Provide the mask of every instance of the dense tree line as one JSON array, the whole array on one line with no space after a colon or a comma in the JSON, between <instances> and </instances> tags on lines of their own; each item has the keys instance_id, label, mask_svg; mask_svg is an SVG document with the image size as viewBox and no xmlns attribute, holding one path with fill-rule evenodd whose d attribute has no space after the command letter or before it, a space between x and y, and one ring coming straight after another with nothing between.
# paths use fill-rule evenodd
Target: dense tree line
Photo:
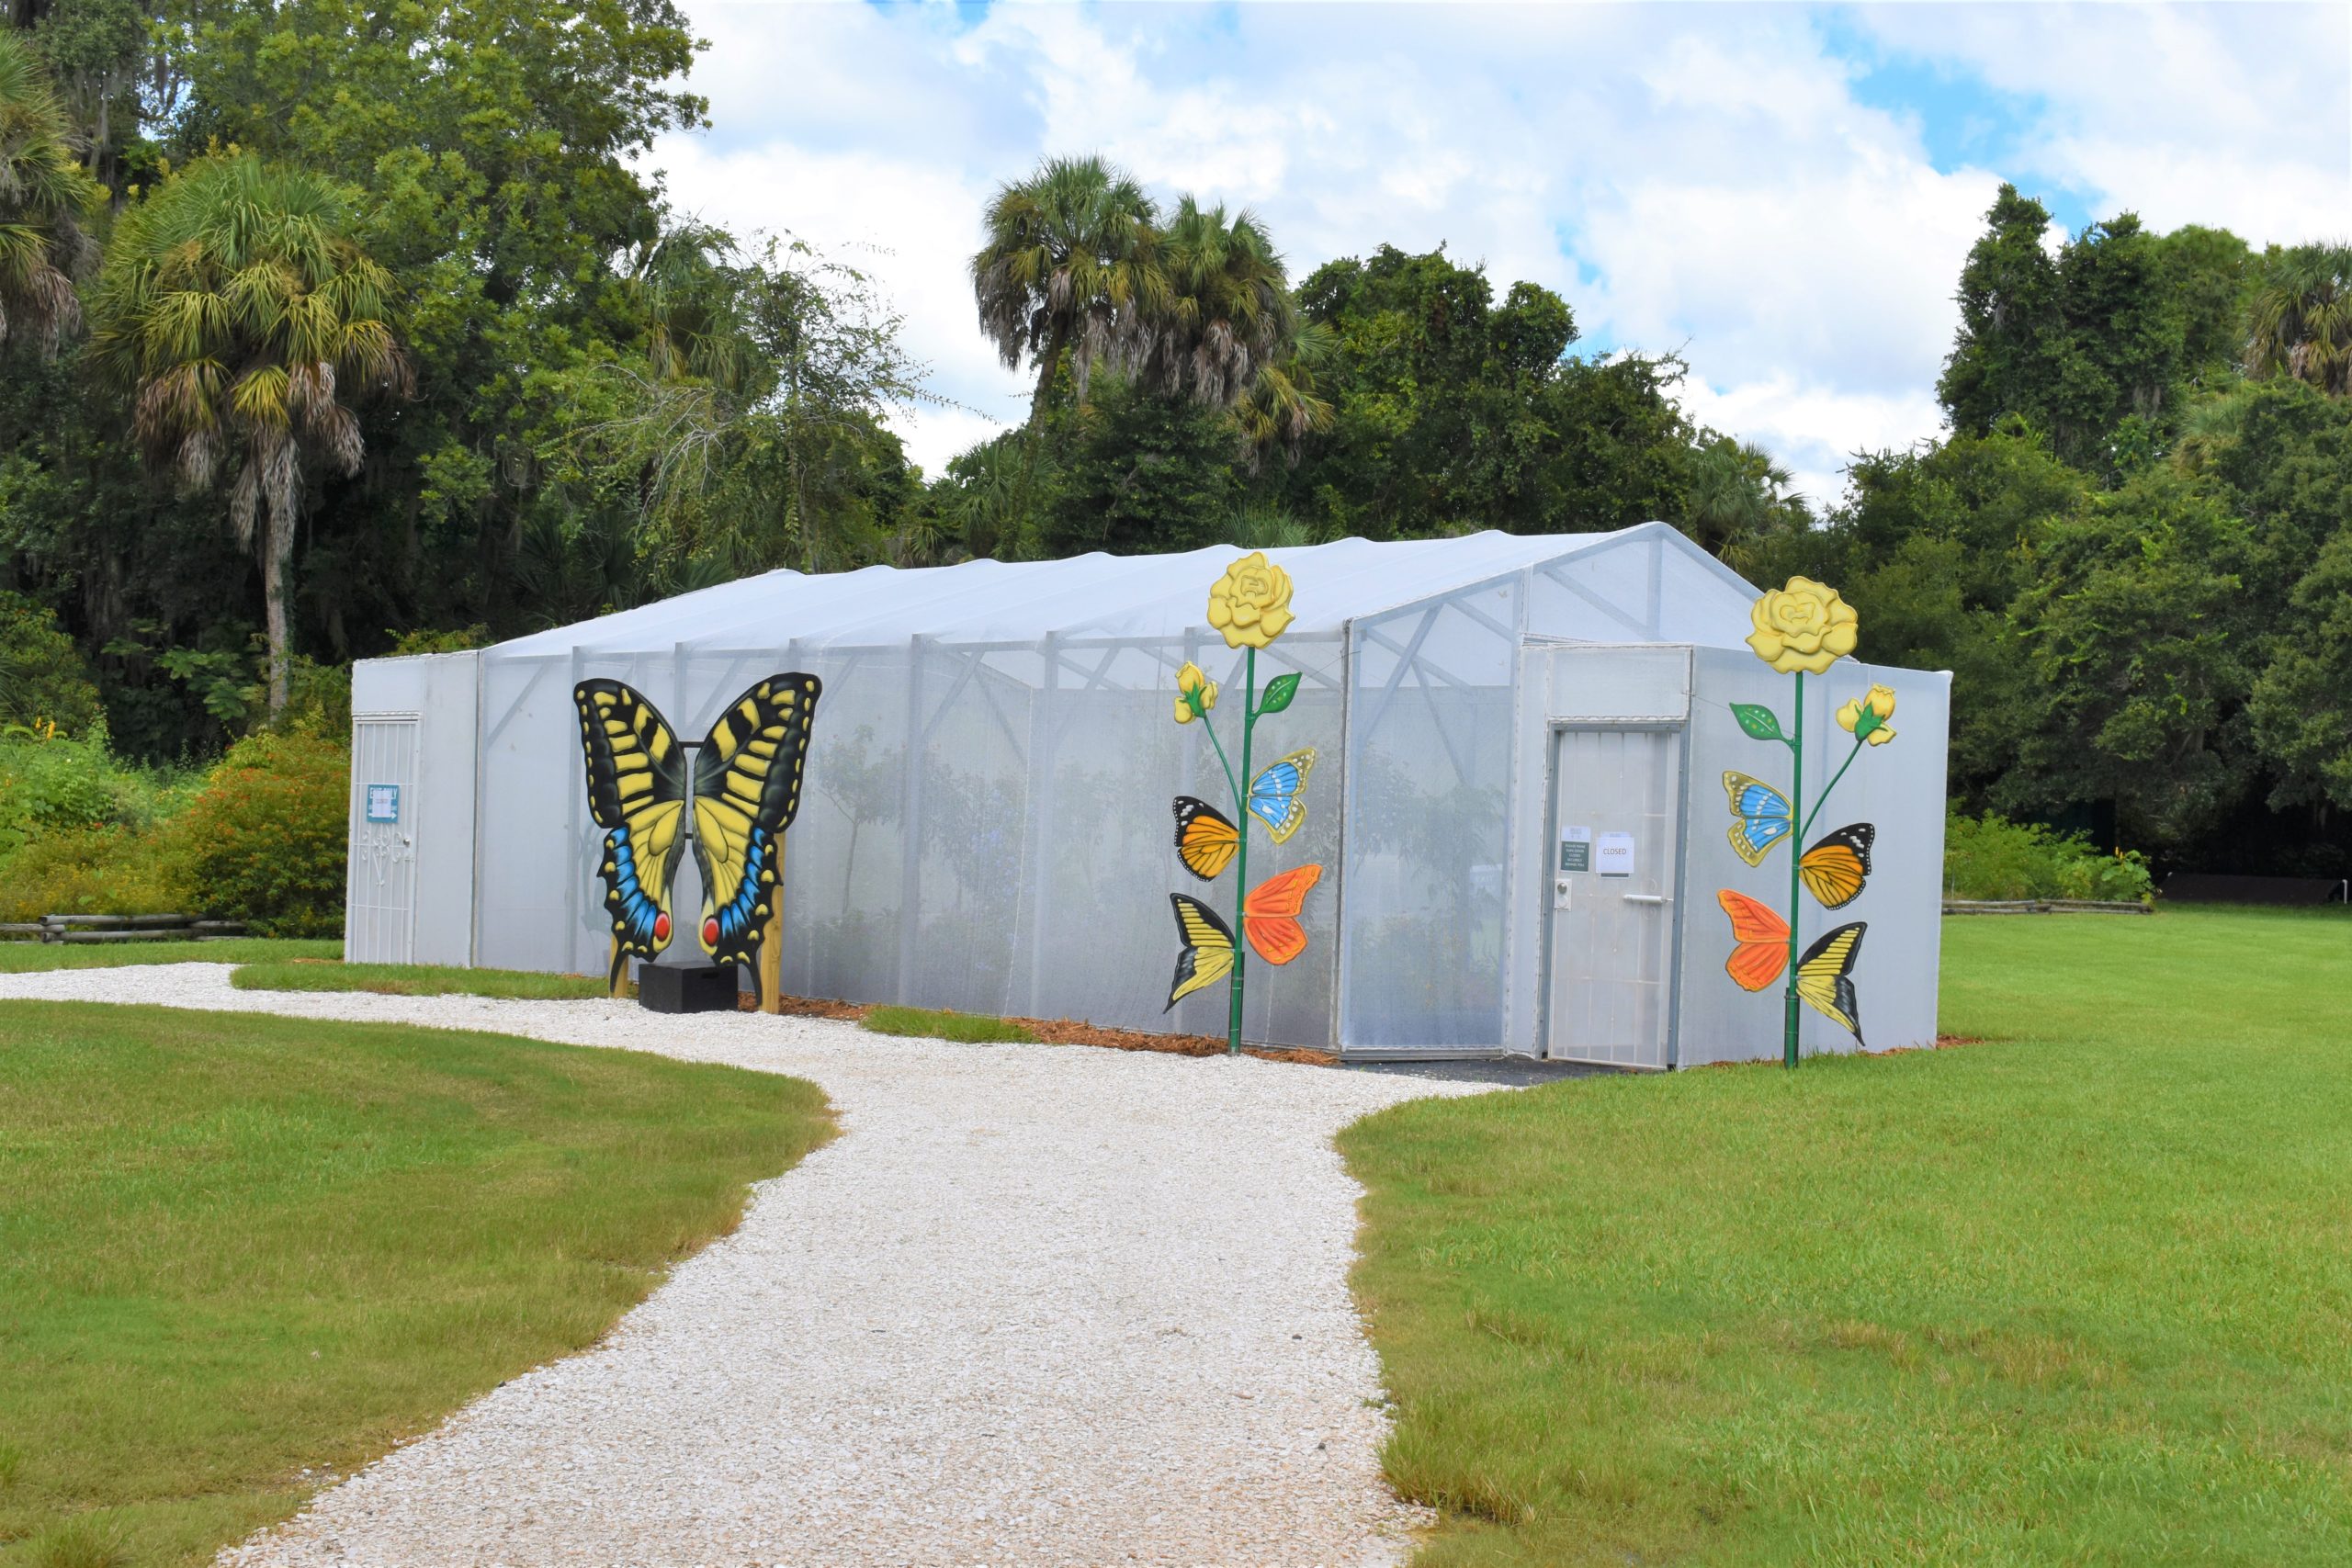
<instances>
[{"instance_id":1,"label":"dense tree line","mask_svg":"<svg viewBox=\"0 0 2352 1568\"><path fill-rule=\"evenodd\" d=\"M977 327L1034 387L1024 423L922 475L885 422L931 394L856 255L796 234L730 236L673 212L639 161L665 130L701 124L707 107L681 87L696 46L672 0L502 0L371 8L345 0L214 7L113 0L17 0L0 39L0 569L10 668L52 669L62 627L81 668L9 694L10 710L101 711L117 750L154 759L209 753L300 694L317 670L399 647L455 646L574 619L749 571L1466 533L1585 531L1665 517L1749 576L1824 575L1869 609L1865 657L1956 671L1952 793L1964 805L2083 824L2182 863L2338 868L2352 783L2352 265L2341 244L2256 253L2220 229L2153 233L2126 213L2052 245L2047 210L2005 186L1958 281L1961 329L1939 386L1951 434L1912 450L1856 455L1842 502L1815 517L1766 455L1689 419L1673 356L1583 354L1569 301L1447 254L1380 248L1295 276L1261 220L1186 195L1167 202L1097 159L1052 160L1001 187L969 264Z\"/></svg>"}]
</instances>

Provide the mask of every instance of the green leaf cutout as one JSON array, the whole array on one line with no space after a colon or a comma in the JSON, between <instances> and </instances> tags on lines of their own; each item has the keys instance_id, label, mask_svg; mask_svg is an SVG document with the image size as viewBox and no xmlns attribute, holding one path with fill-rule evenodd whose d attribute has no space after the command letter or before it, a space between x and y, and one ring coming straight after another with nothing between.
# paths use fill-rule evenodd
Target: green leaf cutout
<instances>
[{"instance_id":1,"label":"green leaf cutout","mask_svg":"<svg viewBox=\"0 0 2352 1568\"><path fill-rule=\"evenodd\" d=\"M1287 708L1293 700L1301 680L1300 674L1294 672L1281 675L1270 682L1264 692L1259 709L1261 715L1278 713Z\"/></svg>"},{"instance_id":2,"label":"green leaf cutout","mask_svg":"<svg viewBox=\"0 0 2352 1568\"><path fill-rule=\"evenodd\" d=\"M1752 738L1768 740L1782 740L1786 739L1774 714L1767 707L1758 705L1734 703L1730 706L1731 711L1743 731Z\"/></svg>"}]
</instances>

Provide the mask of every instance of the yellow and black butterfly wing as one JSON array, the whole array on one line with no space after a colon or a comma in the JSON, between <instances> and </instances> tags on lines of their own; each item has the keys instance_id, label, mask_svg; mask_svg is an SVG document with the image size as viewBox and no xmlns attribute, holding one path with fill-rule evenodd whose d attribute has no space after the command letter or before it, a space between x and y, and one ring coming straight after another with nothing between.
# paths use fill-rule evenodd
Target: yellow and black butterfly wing
<instances>
[{"instance_id":1,"label":"yellow and black butterfly wing","mask_svg":"<svg viewBox=\"0 0 2352 1568\"><path fill-rule=\"evenodd\" d=\"M1861 893L1871 871L1871 856L1876 829L1871 823L1855 823L1830 832L1804 853L1800 865L1801 880L1826 908L1841 909Z\"/></svg>"},{"instance_id":2,"label":"yellow and black butterfly wing","mask_svg":"<svg viewBox=\"0 0 2352 1568\"><path fill-rule=\"evenodd\" d=\"M1796 987L1798 993L1809 1005L1853 1034L1859 1047L1864 1043L1860 1027L1858 998L1851 974L1868 923L1853 922L1834 929L1811 946L1798 962Z\"/></svg>"},{"instance_id":3,"label":"yellow and black butterfly wing","mask_svg":"<svg viewBox=\"0 0 2352 1568\"><path fill-rule=\"evenodd\" d=\"M1191 874L1204 881L1213 881L1232 861L1239 846L1239 835L1232 821L1204 801L1186 795L1174 796L1175 844L1182 863Z\"/></svg>"},{"instance_id":4,"label":"yellow and black butterfly wing","mask_svg":"<svg viewBox=\"0 0 2352 1568\"><path fill-rule=\"evenodd\" d=\"M1182 894L1169 895L1182 942L1165 1012L1185 997L1216 982L1231 972L1235 956L1234 938L1223 920L1197 900Z\"/></svg>"},{"instance_id":5,"label":"yellow and black butterfly wing","mask_svg":"<svg viewBox=\"0 0 2352 1568\"><path fill-rule=\"evenodd\" d=\"M758 682L727 706L711 728L695 757L692 789L695 851L703 879L702 946L718 963L741 963L757 974L756 953L778 894L782 836L797 816L810 728L821 683L814 675L789 672Z\"/></svg>"},{"instance_id":6,"label":"yellow and black butterfly wing","mask_svg":"<svg viewBox=\"0 0 2352 1568\"><path fill-rule=\"evenodd\" d=\"M685 772L683 749L660 714L641 694L619 681L598 679L580 682L573 691L585 758L587 790L592 818L606 833L599 872L606 889L605 902L615 941L611 977L616 978L628 955L650 959L667 944L672 932L670 892L683 848Z\"/></svg>"}]
</instances>

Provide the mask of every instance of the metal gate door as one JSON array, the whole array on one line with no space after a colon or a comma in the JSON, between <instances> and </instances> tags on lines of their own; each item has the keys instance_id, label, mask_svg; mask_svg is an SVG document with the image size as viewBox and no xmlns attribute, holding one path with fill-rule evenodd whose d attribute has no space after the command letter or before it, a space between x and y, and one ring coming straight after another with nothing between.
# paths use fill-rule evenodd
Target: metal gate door
<instances>
[{"instance_id":1,"label":"metal gate door","mask_svg":"<svg viewBox=\"0 0 2352 1568\"><path fill-rule=\"evenodd\" d=\"M1668 1066L1679 822L1681 735L1673 729L1589 728L1557 730L1553 750L1554 820L1546 849L1552 865L1543 886L1551 903L1545 1054L1554 1058L1654 1068Z\"/></svg>"},{"instance_id":2,"label":"metal gate door","mask_svg":"<svg viewBox=\"0 0 2352 1568\"><path fill-rule=\"evenodd\" d=\"M368 715L356 718L353 755L350 855L347 875L345 955L352 962L406 963L413 962L416 897L414 826L417 820L416 776L418 718L413 715Z\"/></svg>"}]
</instances>

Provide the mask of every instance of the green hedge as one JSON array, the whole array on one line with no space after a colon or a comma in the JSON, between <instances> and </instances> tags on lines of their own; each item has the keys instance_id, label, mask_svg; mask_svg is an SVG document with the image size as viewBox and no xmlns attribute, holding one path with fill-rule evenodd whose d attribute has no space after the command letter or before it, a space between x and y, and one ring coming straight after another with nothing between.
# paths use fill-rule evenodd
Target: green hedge
<instances>
[{"instance_id":1,"label":"green hedge","mask_svg":"<svg viewBox=\"0 0 2352 1568\"><path fill-rule=\"evenodd\" d=\"M1954 810L1947 820L1945 888L1950 896L1967 899L2007 900L2035 898L2143 901L2153 897L2153 881L2143 857L2137 851L2099 852L2079 834L2061 834L2040 825L2009 821L1991 813L1974 818Z\"/></svg>"}]
</instances>

